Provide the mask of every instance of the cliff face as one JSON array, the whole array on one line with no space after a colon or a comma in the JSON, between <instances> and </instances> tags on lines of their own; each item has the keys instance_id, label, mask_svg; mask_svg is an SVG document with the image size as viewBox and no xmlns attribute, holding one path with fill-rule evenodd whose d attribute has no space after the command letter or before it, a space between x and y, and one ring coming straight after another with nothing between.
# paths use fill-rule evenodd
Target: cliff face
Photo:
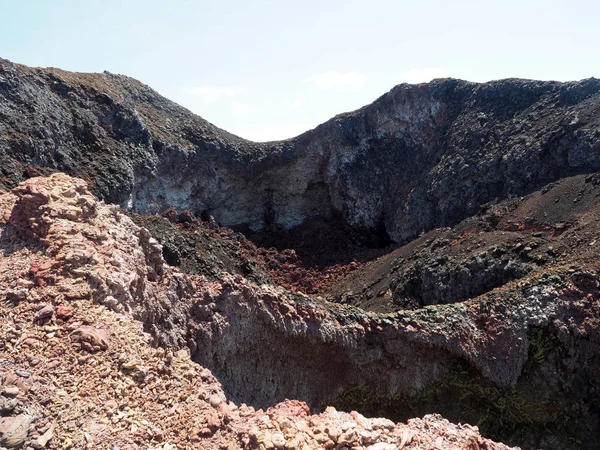
<instances>
[{"instance_id":1,"label":"cliff face","mask_svg":"<svg viewBox=\"0 0 600 450\"><path fill-rule=\"evenodd\" d=\"M80 327L138 319L158 346L188 349L192 359L213 371L224 388L209 377L212 394L231 399L263 408L293 396L318 409L329 404L401 420L438 411L459 422L480 423L485 434L529 448L594 448L600 425L599 266L595 251L600 233L600 182L597 173L600 169L600 80L569 83L510 80L478 84L449 79L413 86L401 85L360 110L337 117L294 139L258 145L226 133L128 77L106 74L77 74L54 69L33 69L0 60L0 184L12 192L0 194L1 314L37 323L55 307L79 304L84 312L100 302L97 320L76 319ZM354 261L350 244L328 267L312 266L305 272L332 302L267 284L282 279L291 290L298 286L299 268L319 240L310 233L301 237L301 246L261 249L210 220L200 224L192 214L170 210L162 217L124 216L117 206L99 203L80 179L100 198L135 212L155 213L174 208L234 225L294 240L294 226L306 222L323 237L370 233L409 243L372 262ZM273 448L274 423L261 421L261 413L243 408L236 419L231 405L185 436L172 429L170 437L185 446L209 437L208 449L233 440L242 448ZM74 339L80 350L106 351L102 335L64 327L62 318L49 328L31 331L38 338L56 332ZM6 319L0 347L14 367L25 364L18 347L30 331ZM356 435L349 441L327 437L338 446L405 445L400 426L384 432L365 422L380 439ZM280 409L303 422L307 406L288 402L269 413L272 420ZM306 442L318 448L326 431L304 432ZM319 420L349 419L329 409ZM158 378L172 374L152 358ZM81 179L61 175L37 176L62 170ZM106 363L123 364L114 352ZM210 395L197 404L207 410ZM80 357L67 349L71 363Z\"/></svg>"},{"instance_id":2,"label":"cliff face","mask_svg":"<svg viewBox=\"0 0 600 450\"><path fill-rule=\"evenodd\" d=\"M480 205L498 198L522 195L563 176L600 169L600 81L593 79L570 83L507 80L478 84L448 78L421 85L400 85L362 109L339 116L302 135L286 141L260 144L243 140L221 130L128 77L109 74L76 74L53 69L33 69L0 61L0 150L4 185L8 187L43 168L62 170L90 181L94 193L106 200L137 211L155 213L173 207L214 216L220 224L247 226L254 230L273 225L289 229L312 217L340 217L355 229L384 232L396 241L405 241L432 227L451 225L479 211Z\"/></svg>"},{"instance_id":3,"label":"cliff face","mask_svg":"<svg viewBox=\"0 0 600 450\"><path fill-rule=\"evenodd\" d=\"M171 450L181 449L314 450L325 448L369 450L415 449L423 450L432 448L510 450L481 436L476 427L452 424L436 414L398 424L383 418L368 419L356 412L339 412L332 407L312 416L306 403L290 399L263 411L244 404L230 401L211 371L191 362L186 343L197 351L213 330L215 347L205 349L209 353L215 349L225 360L231 356L217 333L234 322L239 311L254 309L263 316L285 307L300 331L307 316L314 316L308 327L333 324L325 312L308 303L299 316L294 303L279 290L258 287L241 280L228 280L221 293L220 282L209 283L202 276L186 275L164 264L159 246L145 229L137 226L115 206L97 201L86 188L85 182L60 174L29 179L10 193L0 193L0 448L27 449L109 448ZM259 373L270 374L273 382L297 368L292 359L289 365L266 367ZM257 328L243 331L246 336L273 345L275 337ZM266 390L266 383L257 386L261 401L281 397L289 385L276 392ZM201 313L212 311L210 299L220 295L224 302L223 315ZM250 398L251 385L242 383L235 399ZM258 358L255 367L276 362ZM232 358L231 363L243 370L249 367ZM281 357L282 348L273 347L273 354ZM256 381L256 374L249 374L248 380ZM257 299L270 302L261 307ZM231 289L244 289L243 296ZM257 356L246 354L246 361ZM236 330L232 336L243 337Z\"/></svg>"},{"instance_id":4,"label":"cliff face","mask_svg":"<svg viewBox=\"0 0 600 450\"><path fill-rule=\"evenodd\" d=\"M564 448L579 439L581 448L594 448L598 429L598 376L600 372L599 319L599 268L597 262L586 263L587 268L568 269L562 264L469 301L389 314L370 313L348 305L337 305L269 285L258 286L239 276L222 275L218 281L182 273L164 263L158 243L114 206L96 201L82 181L57 173L50 177L29 179L9 193L0 194L0 314L0 356L4 359L1 402L15 383L22 392L18 403L9 403L2 416L17 420L22 413L35 422L40 436L55 419L59 426L54 448L63 448L67 441L84 442L86 432L97 442L107 439L122 443L169 440L186 449L199 442L208 449L228 444L235 448L261 448L259 440L280 431L272 422L278 415L272 408L266 423L261 412L240 404L266 408L288 398L299 398L318 410L332 403L347 411L357 408L373 416L379 410L399 421L440 410L458 422L481 422L487 431L528 448ZM414 429L386 421L387 434L352 412L359 433L351 436L305 429L300 423L292 434L304 433L308 448L322 448L321 436L342 448L346 441L364 449L381 441L395 448L430 448L431 442ZM481 448L499 448L466 429L458 430L428 417L429 426L455 430L439 441L449 448L472 448L464 443L473 437ZM170 349L187 348L192 359L211 370L223 387L208 372L179 359L175 363L162 352L148 347L149 342ZM308 414L307 405L287 401L273 409L282 410L278 420L295 420ZM328 409L324 416L307 418L315 429L327 418L330 427L341 427L351 417ZM96 399L80 393L81 385L111 401L103 410L89 407ZM130 418L110 433L96 425L115 415L121 417ZM32 382L17 380L26 367ZM53 392L48 372L63 390ZM137 319L151 336L143 335L132 319ZM136 432L140 427L151 430L150 439ZM74 415L61 413L66 406L80 412ZM85 411L92 411L89 421L82 420ZM236 404L224 403L224 393ZM296 442L289 448L307 448Z\"/></svg>"}]
</instances>

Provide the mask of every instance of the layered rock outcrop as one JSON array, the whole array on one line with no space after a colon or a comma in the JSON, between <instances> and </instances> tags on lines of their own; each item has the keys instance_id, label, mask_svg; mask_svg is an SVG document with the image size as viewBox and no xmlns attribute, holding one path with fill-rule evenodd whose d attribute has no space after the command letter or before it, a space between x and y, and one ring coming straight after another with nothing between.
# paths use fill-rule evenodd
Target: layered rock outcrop
<instances>
[{"instance_id":1,"label":"layered rock outcrop","mask_svg":"<svg viewBox=\"0 0 600 450\"><path fill-rule=\"evenodd\" d=\"M138 211L159 212L171 207L214 216L219 223L260 229L266 226L292 227L312 217L340 217L353 228L386 234L400 243L427 229L451 225L479 211L480 205L498 198L522 195L563 176L600 169L600 84L595 78L571 83L506 80L481 84L449 79L418 85L399 85L367 107L337 117L291 140L268 143L253 143L224 132L134 80L113 74L76 74L54 69L34 69L0 61L0 155L6 185L41 168L62 170L90 181L94 192L103 199Z\"/></svg>"},{"instance_id":2,"label":"layered rock outcrop","mask_svg":"<svg viewBox=\"0 0 600 450\"><path fill-rule=\"evenodd\" d=\"M44 313L42 302L52 298L52 308L67 306L72 302L93 300L121 313L132 311L159 344L169 347L189 346L193 358L213 370L233 400L264 407L289 397L298 397L318 408L338 399L355 386L381 397L412 397L459 375L463 382L482 377L501 389L511 389L523 382L523 366L563 348L568 348L572 379L562 379L562 388L596 389L593 374L598 365L597 347L589 341L597 328L598 312L595 304L598 288L597 274L590 272L561 273L519 285L499 296L493 293L473 302L384 315L365 313L355 308L316 302L300 294L290 295L280 288L253 285L242 278L225 276L221 281L208 282L204 278L180 274L163 264L157 244L115 207L97 203L80 181L58 174L46 179L34 178L0 198L5 212L3 272L7 302L18 305L39 304L31 313L31 319L42 323L53 316L52 309ZM90 330L72 329L73 342L88 342L90 351L106 350L101 337L80 338ZM561 343L547 348L535 330L542 330ZM463 360L475 370L470 374L457 375L453 370ZM539 408L576 407L563 404L543 401ZM593 404L595 396L591 391L587 401ZM583 357L587 362L585 367L577 367ZM586 427L594 421L586 416ZM29 240L20 241L17 232Z\"/></svg>"}]
</instances>

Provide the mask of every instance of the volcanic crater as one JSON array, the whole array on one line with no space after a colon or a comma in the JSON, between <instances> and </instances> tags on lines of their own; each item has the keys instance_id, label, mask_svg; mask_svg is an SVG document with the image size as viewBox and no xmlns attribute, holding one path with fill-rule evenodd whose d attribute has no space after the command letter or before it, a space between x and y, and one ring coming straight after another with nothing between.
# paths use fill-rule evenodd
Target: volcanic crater
<instances>
[{"instance_id":1,"label":"volcanic crater","mask_svg":"<svg viewBox=\"0 0 600 450\"><path fill-rule=\"evenodd\" d=\"M3 212L0 291L5 299L2 309L0 446L9 447L7 430L26 429L21 444L55 448L97 448L101 441L134 448L357 448L506 448L478 435L523 448L596 448L600 427L599 263L600 227L600 80L592 79L566 83L511 79L481 84L446 78L418 85L400 84L363 109L341 115L297 137L282 142L254 143L229 134L128 77L108 73L86 74L22 66L0 59L0 203ZM87 377L100 385L104 376L119 395L101 389L103 398L88 402L76 388ZM64 396L94 419L83 424L63 414ZM142 396L153 396L152 409L166 429L143 413ZM77 363L72 375L51 368ZM176 402L165 397L171 388L183 392ZM134 409L141 419L118 425ZM455 426L432 414L479 428Z\"/></svg>"}]
</instances>

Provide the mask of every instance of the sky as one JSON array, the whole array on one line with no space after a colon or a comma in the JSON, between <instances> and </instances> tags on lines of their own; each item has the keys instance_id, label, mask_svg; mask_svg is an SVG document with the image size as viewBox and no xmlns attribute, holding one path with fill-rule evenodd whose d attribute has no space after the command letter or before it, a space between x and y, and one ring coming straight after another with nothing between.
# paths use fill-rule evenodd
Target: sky
<instances>
[{"instance_id":1,"label":"sky","mask_svg":"<svg viewBox=\"0 0 600 450\"><path fill-rule=\"evenodd\" d=\"M357 1L325 0L280 1L254 0L126 0L0 0L0 57L31 66L53 67L82 72L101 72L105 70L134 77L221 128L250 140L263 141L288 138L306 131L336 115L368 104L401 82L418 83L441 77L451 77L480 82L509 77L567 81L600 75L600 1L527 1L421 1L379 0Z\"/></svg>"}]
</instances>

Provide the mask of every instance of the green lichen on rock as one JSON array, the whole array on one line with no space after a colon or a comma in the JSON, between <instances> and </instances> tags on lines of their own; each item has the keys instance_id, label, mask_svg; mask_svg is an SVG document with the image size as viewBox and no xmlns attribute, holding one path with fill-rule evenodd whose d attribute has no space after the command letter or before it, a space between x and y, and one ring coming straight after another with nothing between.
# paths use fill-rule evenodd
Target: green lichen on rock
<instances>
[{"instance_id":1,"label":"green lichen on rock","mask_svg":"<svg viewBox=\"0 0 600 450\"><path fill-rule=\"evenodd\" d=\"M545 361L551 352L562 346L556 338L544 328L531 328L528 333L529 345L529 358L536 363L540 364Z\"/></svg>"}]
</instances>

